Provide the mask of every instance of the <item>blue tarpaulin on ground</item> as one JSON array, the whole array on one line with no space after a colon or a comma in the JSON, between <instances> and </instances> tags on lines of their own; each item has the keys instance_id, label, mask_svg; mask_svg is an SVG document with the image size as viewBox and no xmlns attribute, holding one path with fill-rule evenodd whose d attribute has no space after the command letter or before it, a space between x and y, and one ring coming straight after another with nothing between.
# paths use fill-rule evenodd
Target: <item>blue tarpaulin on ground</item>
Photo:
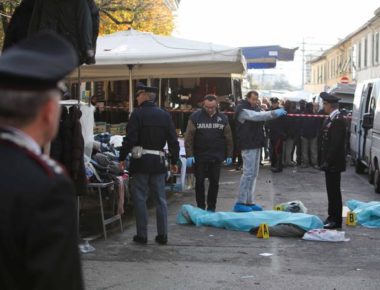
<instances>
[{"instance_id":1,"label":"blue tarpaulin on ground","mask_svg":"<svg viewBox=\"0 0 380 290\"><path fill-rule=\"evenodd\" d=\"M380 228L380 202L378 201L374 201L366 203L367 202L363 202L356 200L348 200L346 203L347 207L356 214L357 219L357 223L365 227L372 228Z\"/></svg>"},{"instance_id":2,"label":"blue tarpaulin on ground","mask_svg":"<svg viewBox=\"0 0 380 290\"><path fill-rule=\"evenodd\" d=\"M182 205L181 209L177 216L177 223L182 224L189 224L193 223L197 226L209 226L231 230L242 231L249 232L252 228L256 228L265 222L270 227L281 224L289 224L297 226L307 231L314 229L318 229L323 228L323 223L319 217L312 215L301 213L293 213L281 211L259 211L242 213L230 212L218 212L212 213L190 205Z\"/></svg>"},{"instance_id":3,"label":"blue tarpaulin on ground","mask_svg":"<svg viewBox=\"0 0 380 290\"><path fill-rule=\"evenodd\" d=\"M276 45L274 46L266 46L246 47L242 47L242 51L245 58L247 62L247 69L263 69L272 68L276 67L277 60L284 61L294 61L294 54L298 47L293 49L284 48L280 46Z\"/></svg>"}]
</instances>

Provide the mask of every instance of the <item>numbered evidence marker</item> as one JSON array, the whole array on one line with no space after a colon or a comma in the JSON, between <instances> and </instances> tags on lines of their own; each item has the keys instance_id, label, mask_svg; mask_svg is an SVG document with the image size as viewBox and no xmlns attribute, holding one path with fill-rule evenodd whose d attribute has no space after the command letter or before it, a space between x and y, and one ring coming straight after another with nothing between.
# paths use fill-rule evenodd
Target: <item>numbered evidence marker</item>
<instances>
[{"instance_id":1,"label":"numbered evidence marker","mask_svg":"<svg viewBox=\"0 0 380 290\"><path fill-rule=\"evenodd\" d=\"M347 213L346 221L346 225L352 226L356 226L356 213L351 211Z\"/></svg>"},{"instance_id":2,"label":"numbered evidence marker","mask_svg":"<svg viewBox=\"0 0 380 290\"><path fill-rule=\"evenodd\" d=\"M269 231L268 224L260 224L259 227L257 234L257 238L269 239Z\"/></svg>"},{"instance_id":3,"label":"numbered evidence marker","mask_svg":"<svg viewBox=\"0 0 380 290\"><path fill-rule=\"evenodd\" d=\"M273 210L278 211L283 211L284 209L282 204L278 204L274 206L273 209Z\"/></svg>"}]
</instances>

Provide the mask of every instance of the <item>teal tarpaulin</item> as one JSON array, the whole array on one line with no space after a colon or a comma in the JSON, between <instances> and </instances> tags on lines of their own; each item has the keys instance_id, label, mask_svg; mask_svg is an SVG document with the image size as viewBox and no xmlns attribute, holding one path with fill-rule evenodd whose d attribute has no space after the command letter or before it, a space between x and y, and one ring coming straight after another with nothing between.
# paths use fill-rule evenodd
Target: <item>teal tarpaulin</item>
<instances>
[{"instance_id":1,"label":"teal tarpaulin","mask_svg":"<svg viewBox=\"0 0 380 290\"><path fill-rule=\"evenodd\" d=\"M378 201L374 201L366 203L367 202L363 202L356 200L348 200L346 203L347 207L356 214L357 218L357 223L365 227L372 228L380 228L380 202Z\"/></svg>"},{"instance_id":2,"label":"teal tarpaulin","mask_svg":"<svg viewBox=\"0 0 380 290\"><path fill-rule=\"evenodd\" d=\"M290 224L295 225L307 231L314 229L323 228L323 223L319 217L312 215L301 213L294 213L279 211L260 211L243 213L227 212L220 212L212 213L190 205L182 205L181 209L177 216L177 223L182 224L189 224L193 223L197 226L209 226L231 230L242 231L248 232L253 228L259 227L260 224L265 223L270 227L280 224Z\"/></svg>"}]
</instances>

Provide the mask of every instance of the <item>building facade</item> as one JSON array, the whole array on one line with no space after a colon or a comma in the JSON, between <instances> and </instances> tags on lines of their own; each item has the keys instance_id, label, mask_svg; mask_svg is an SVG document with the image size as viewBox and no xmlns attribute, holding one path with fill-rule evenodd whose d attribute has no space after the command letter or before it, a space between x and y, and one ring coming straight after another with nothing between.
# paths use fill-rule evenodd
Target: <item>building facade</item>
<instances>
[{"instance_id":1,"label":"building facade","mask_svg":"<svg viewBox=\"0 0 380 290\"><path fill-rule=\"evenodd\" d=\"M327 50L320 56L311 60L309 63L311 67L311 74L310 83L304 85L306 90L316 94L322 91L327 91L338 84L343 83L353 84L367 79L380 77L380 7L375 12L375 16L362 26L337 44Z\"/></svg>"},{"instance_id":2,"label":"building facade","mask_svg":"<svg viewBox=\"0 0 380 290\"><path fill-rule=\"evenodd\" d=\"M178 10L180 2L180 0L164 0L164 2L169 9L174 12L176 12Z\"/></svg>"}]
</instances>

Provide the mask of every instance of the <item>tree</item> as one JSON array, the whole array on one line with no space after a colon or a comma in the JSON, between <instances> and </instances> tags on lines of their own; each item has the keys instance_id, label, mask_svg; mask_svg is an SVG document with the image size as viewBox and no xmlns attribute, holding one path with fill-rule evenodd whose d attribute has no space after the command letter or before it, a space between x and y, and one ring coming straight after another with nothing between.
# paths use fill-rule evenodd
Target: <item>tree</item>
<instances>
[{"instance_id":1,"label":"tree","mask_svg":"<svg viewBox=\"0 0 380 290\"><path fill-rule=\"evenodd\" d=\"M148 31L157 34L169 35L172 33L174 26L174 18L171 10L166 5L163 0L126 0L122 1L110 0L97 1L101 12L100 34L108 34L113 32L130 28L142 31Z\"/></svg>"},{"instance_id":2,"label":"tree","mask_svg":"<svg viewBox=\"0 0 380 290\"><path fill-rule=\"evenodd\" d=\"M126 29L131 28L142 31L148 31L157 34L169 35L172 33L174 26L174 17L171 10L166 5L164 0L95 0L100 10L100 34L107 34ZM21 0L0 0L0 16L1 20L0 37L1 44L3 41L3 37L10 19L10 17L13 13L15 8L21 3Z\"/></svg>"},{"instance_id":3,"label":"tree","mask_svg":"<svg viewBox=\"0 0 380 290\"><path fill-rule=\"evenodd\" d=\"M13 13L15 8L20 4L21 0L0 0L0 14L1 22L0 20L1 25L0 34L0 42L3 43L4 34L7 28L10 18Z\"/></svg>"}]
</instances>

